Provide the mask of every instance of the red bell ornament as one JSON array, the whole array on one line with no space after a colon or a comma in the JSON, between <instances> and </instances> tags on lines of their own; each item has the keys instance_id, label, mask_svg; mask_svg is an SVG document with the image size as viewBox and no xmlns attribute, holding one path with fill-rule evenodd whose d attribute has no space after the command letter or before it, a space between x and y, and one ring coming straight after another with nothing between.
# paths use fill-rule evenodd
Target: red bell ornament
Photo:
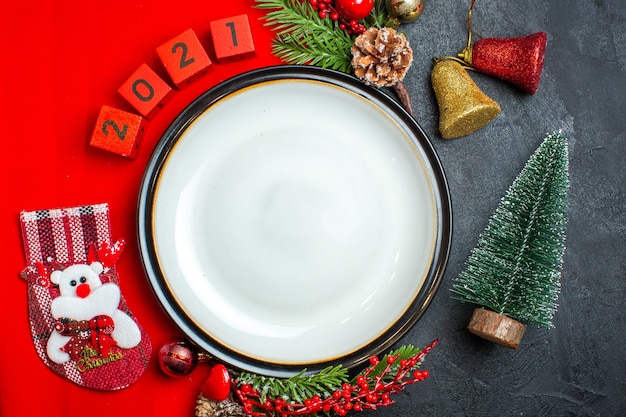
<instances>
[{"instance_id":1,"label":"red bell ornament","mask_svg":"<svg viewBox=\"0 0 626 417\"><path fill-rule=\"evenodd\" d=\"M517 38L483 38L477 41L472 46L468 45L459 55L469 66L478 71L512 83L526 93L533 94L537 91L544 63L545 52L547 43L547 35L544 31Z\"/></svg>"}]
</instances>

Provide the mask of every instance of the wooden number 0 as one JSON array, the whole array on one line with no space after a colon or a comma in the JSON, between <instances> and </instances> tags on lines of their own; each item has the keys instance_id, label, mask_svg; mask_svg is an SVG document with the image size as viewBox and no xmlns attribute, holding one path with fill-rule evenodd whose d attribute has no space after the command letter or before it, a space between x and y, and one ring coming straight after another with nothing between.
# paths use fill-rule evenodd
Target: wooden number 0
<instances>
[{"instance_id":1,"label":"wooden number 0","mask_svg":"<svg viewBox=\"0 0 626 417\"><path fill-rule=\"evenodd\" d=\"M155 94L154 88L152 86L147 80L141 78L136 80L132 84L132 91L138 99L144 102L147 102L153 99ZM147 91L146 95L142 94L139 90L139 85L143 85Z\"/></svg>"},{"instance_id":2,"label":"wooden number 0","mask_svg":"<svg viewBox=\"0 0 626 417\"><path fill-rule=\"evenodd\" d=\"M235 23L231 21L226 23L226 26L230 28L233 45L234 47L238 46L238 44L236 32L235 27Z\"/></svg>"}]
</instances>

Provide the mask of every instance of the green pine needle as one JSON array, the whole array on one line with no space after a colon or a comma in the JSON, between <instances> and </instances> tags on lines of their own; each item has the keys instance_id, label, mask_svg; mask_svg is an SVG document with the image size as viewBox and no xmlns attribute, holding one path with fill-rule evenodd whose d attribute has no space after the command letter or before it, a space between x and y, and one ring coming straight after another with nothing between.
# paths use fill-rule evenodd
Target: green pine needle
<instances>
[{"instance_id":1,"label":"green pine needle","mask_svg":"<svg viewBox=\"0 0 626 417\"><path fill-rule=\"evenodd\" d=\"M328 397L345 383L349 381L347 369L340 365L328 367L315 374L306 375L304 370L289 378L285 379L270 377L249 373L241 373L236 380L240 384L250 384L261 396L263 401L267 398L281 398L286 401L293 401L301 403L306 399L318 395L324 398Z\"/></svg>"},{"instance_id":2,"label":"green pine needle","mask_svg":"<svg viewBox=\"0 0 626 417\"><path fill-rule=\"evenodd\" d=\"M409 344L408 345L404 345L395 350L390 352L384 356L374 368L369 375L373 377L382 375L388 364L386 359L391 356L397 357L391 367L391 372L383 376L383 382L387 382L394 377L400 366L400 362L403 360L407 360L419 354L422 349Z\"/></svg>"},{"instance_id":3,"label":"green pine needle","mask_svg":"<svg viewBox=\"0 0 626 417\"><path fill-rule=\"evenodd\" d=\"M340 29L337 22L330 19L321 19L312 8L309 2L297 0L256 0L256 8L271 10L265 15L266 26L270 26L277 33L272 48L273 54L289 64L306 64L348 72L351 70L351 54L350 50L353 40L346 32Z\"/></svg>"},{"instance_id":4,"label":"green pine needle","mask_svg":"<svg viewBox=\"0 0 626 417\"><path fill-rule=\"evenodd\" d=\"M569 188L567 139L558 131L547 136L541 145L530 158L501 201L466 263L466 268L457 278L452 289L454 299L478 305L518 320L546 327L553 327L552 319L557 307L556 302L560 289L561 270L565 245L565 232L567 221L567 193Z\"/></svg>"},{"instance_id":5,"label":"green pine needle","mask_svg":"<svg viewBox=\"0 0 626 417\"><path fill-rule=\"evenodd\" d=\"M385 0L376 0L372 11L368 17L366 17L364 23L366 27L375 27L379 28L386 27L392 27L396 28L400 23L397 19L391 17L388 13Z\"/></svg>"},{"instance_id":6,"label":"green pine needle","mask_svg":"<svg viewBox=\"0 0 626 417\"><path fill-rule=\"evenodd\" d=\"M303 402L308 398L318 395L323 398L328 398L337 390L342 388L342 384L356 381L356 377L350 379L348 369L341 365L328 367L314 374L307 374L305 369L295 375L285 379L265 376L244 372L238 375L237 380L238 385L249 384L261 395L262 402L269 398L281 398L288 402ZM394 377L395 373L400 366L400 362L411 358L419 354L422 349L409 345L404 345L386 354L375 368L368 374L373 377L382 375L387 365L387 357L392 356L397 357L391 368L393 372L383 375L383 382Z\"/></svg>"},{"instance_id":7,"label":"green pine needle","mask_svg":"<svg viewBox=\"0 0 626 417\"><path fill-rule=\"evenodd\" d=\"M351 59L351 48L354 42L354 36L348 35L346 31L341 29L338 22L328 18L323 19L319 17L317 12L313 10L309 2L304 0L256 0L256 7L268 11L265 16L266 26L271 26L276 33L272 48L273 54L289 64L313 65L323 68L328 68L348 73L352 72ZM367 27L373 26L382 27L388 16L384 4L384 0L377 0L371 14L364 21Z\"/></svg>"}]
</instances>

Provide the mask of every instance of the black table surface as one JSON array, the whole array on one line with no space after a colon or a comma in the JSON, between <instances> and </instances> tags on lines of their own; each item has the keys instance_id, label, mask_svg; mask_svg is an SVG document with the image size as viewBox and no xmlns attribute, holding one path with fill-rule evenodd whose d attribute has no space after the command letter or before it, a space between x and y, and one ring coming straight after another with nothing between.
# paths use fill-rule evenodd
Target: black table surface
<instances>
[{"instance_id":1,"label":"black table surface","mask_svg":"<svg viewBox=\"0 0 626 417\"><path fill-rule=\"evenodd\" d=\"M425 11L419 19L400 28L409 38L416 58L404 81L410 92L415 117L430 136L445 169L452 197L454 227L450 258L440 288L426 312L402 342L423 346L437 337L440 344L428 355L423 367L429 369L431 377L395 396L398 404L366 415L392 416L626 416L626 212L625 208L626 98L626 4L617 0L577 0L476 2L472 18L475 37L517 37L541 31L549 35L541 83L535 95L527 95L499 79L472 72L471 76L482 91L500 104L502 112L491 124L468 136L444 141L438 134L438 110L430 79L433 57L459 53L467 43L467 13L470 1L430 1L425 2ZM495 208L528 159L549 132L561 130L568 139L570 163L569 219L560 293L552 330L529 325L519 349L513 350L479 338L465 330L474 308L450 299L450 289Z\"/></svg>"}]
</instances>

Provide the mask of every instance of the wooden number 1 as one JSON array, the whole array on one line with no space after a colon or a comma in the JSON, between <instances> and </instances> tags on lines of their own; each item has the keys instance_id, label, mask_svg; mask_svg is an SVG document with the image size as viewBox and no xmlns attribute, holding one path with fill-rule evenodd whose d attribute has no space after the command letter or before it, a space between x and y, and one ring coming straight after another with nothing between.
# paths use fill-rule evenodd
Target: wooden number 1
<instances>
[{"instance_id":1,"label":"wooden number 1","mask_svg":"<svg viewBox=\"0 0 626 417\"><path fill-rule=\"evenodd\" d=\"M223 19L212 21L210 24L213 43L217 60L221 62L225 62L250 57L254 55L254 44L250 27L247 15L244 14Z\"/></svg>"},{"instance_id":2,"label":"wooden number 1","mask_svg":"<svg viewBox=\"0 0 626 417\"><path fill-rule=\"evenodd\" d=\"M237 47L238 46L236 33L235 26L234 22L230 21L232 22L226 22L226 26L230 28L232 39L233 46Z\"/></svg>"}]
</instances>

